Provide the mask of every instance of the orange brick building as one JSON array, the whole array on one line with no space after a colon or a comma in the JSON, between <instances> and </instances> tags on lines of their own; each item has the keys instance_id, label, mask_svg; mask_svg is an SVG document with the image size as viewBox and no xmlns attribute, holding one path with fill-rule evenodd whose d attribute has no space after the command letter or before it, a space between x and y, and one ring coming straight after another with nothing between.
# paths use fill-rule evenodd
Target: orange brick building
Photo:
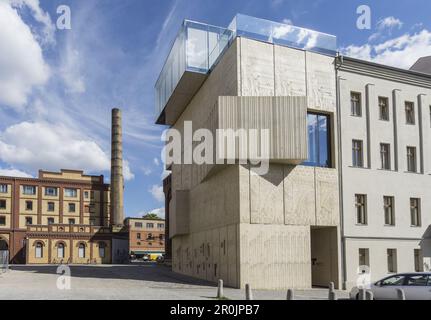
<instances>
[{"instance_id":1,"label":"orange brick building","mask_svg":"<svg viewBox=\"0 0 431 320\"><path fill-rule=\"evenodd\" d=\"M138 257L141 257L145 255L156 254L163 254L165 251L165 220L161 219L151 219L143 217L144 218L126 218L125 224L128 228L129 234L129 246L130 254L134 254Z\"/></svg>"}]
</instances>

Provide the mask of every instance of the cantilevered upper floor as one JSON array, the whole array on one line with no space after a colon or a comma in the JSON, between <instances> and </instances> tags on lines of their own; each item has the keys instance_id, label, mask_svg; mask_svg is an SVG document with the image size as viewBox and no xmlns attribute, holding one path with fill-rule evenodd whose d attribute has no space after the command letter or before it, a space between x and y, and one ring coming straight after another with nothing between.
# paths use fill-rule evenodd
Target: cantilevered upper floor
<instances>
[{"instance_id":1,"label":"cantilevered upper floor","mask_svg":"<svg viewBox=\"0 0 431 320\"><path fill-rule=\"evenodd\" d=\"M156 92L156 124L173 125L184 110L187 105L206 79L208 75L237 36L265 42L320 53L325 55L336 56L336 37L331 35L290 25L238 14L227 28L213 26L206 24L185 20L181 27L155 86Z\"/></svg>"}]
</instances>

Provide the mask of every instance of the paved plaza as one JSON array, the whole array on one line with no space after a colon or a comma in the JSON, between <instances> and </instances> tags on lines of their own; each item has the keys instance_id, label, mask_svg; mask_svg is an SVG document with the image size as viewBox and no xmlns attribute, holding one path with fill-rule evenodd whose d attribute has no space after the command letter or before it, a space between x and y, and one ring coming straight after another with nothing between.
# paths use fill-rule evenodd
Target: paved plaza
<instances>
[{"instance_id":1,"label":"paved plaza","mask_svg":"<svg viewBox=\"0 0 431 320\"><path fill-rule=\"evenodd\" d=\"M11 266L8 272L0 274L0 300L19 299L81 299L85 300L98 299L123 299L160 300L192 300L215 299L217 289L214 284L173 273L168 267L151 263L127 265L71 266L71 290L58 290L57 285L58 275L56 266L48 265L40 266ZM327 299L327 289L314 289L310 290L295 290L295 298L300 299ZM286 299L286 291L275 291L253 290L254 299ZM228 298L234 300L243 300L245 296L244 290L225 288L224 295ZM347 298L348 293L339 291L336 295L340 298Z\"/></svg>"}]
</instances>

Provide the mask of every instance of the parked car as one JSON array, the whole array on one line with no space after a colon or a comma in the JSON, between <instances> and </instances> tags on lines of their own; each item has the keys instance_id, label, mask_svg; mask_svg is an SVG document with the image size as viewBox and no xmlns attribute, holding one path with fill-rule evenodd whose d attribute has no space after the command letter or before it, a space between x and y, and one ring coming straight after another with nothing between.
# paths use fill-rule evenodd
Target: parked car
<instances>
[{"instance_id":1,"label":"parked car","mask_svg":"<svg viewBox=\"0 0 431 320\"><path fill-rule=\"evenodd\" d=\"M422 272L420 273L405 273L395 274L384 278L372 284L369 290L373 292L374 299L379 300L397 300L397 289L403 289L405 294L406 300L431 300L431 272ZM354 287L350 293L350 299L359 299L359 287Z\"/></svg>"}]
</instances>

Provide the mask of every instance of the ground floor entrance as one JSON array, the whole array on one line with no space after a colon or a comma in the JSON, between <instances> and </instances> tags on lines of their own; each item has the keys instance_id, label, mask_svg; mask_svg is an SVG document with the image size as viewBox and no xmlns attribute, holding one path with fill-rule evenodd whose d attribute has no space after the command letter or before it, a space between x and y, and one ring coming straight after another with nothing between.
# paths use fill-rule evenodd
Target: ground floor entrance
<instances>
[{"instance_id":1,"label":"ground floor entrance","mask_svg":"<svg viewBox=\"0 0 431 320\"><path fill-rule=\"evenodd\" d=\"M311 257L312 285L316 287L328 287L330 282L334 282L336 288L339 288L339 275L338 252L338 240L337 227L311 227Z\"/></svg>"}]
</instances>

